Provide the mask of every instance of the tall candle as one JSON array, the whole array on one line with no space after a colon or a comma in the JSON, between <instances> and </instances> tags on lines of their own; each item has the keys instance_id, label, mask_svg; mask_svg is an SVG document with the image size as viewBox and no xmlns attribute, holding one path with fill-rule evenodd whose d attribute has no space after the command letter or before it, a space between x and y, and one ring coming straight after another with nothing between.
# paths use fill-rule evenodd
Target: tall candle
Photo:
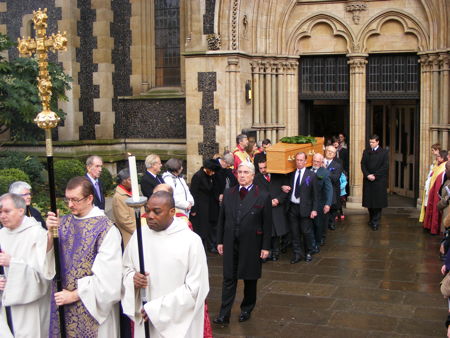
<instances>
[{"instance_id":1,"label":"tall candle","mask_svg":"<svg viewBox=\"0 0 450 338\"><path fill-rule=\"evenodd\" d=\"M129 168L131 180L132 194L132 199L135 203L139 201L139 194L138 181L137 174L136 161L136 157L134 156L129 156L128 158L129 164Z\"/></svg>"}]
</instances>

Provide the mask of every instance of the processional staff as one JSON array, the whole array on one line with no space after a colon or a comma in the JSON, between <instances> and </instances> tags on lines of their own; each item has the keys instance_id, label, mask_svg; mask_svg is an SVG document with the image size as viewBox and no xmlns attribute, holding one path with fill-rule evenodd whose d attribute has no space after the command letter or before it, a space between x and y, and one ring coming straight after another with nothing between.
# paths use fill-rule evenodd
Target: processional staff
<instances>
[{"instance_id":1,"label":"processional staff","mask_svg":"<svg viewBox=\"0 0 450 338\"><path fill-rule=\"evenodd\" d=\"M51 130L57 126L60 120L59 116L54 112L50 110L50 103L52 92L52 85L51 78L48 71L48 51L67 50L67 44L66 31L62 34L59 32L50 36L46 36L47 24L47 9L41 10L40 7L38 11L33 11L33 21L36 32L36 38L26 38L18 39L18 47L19 53L23 56L29 56L36 54L39 66L38 85L39 96L41 100L43 109L37 116L34 121L40 128L45 130L46 150L51 209L56 215L57 211L53 162L53 150ZM58 231L56 227L52 232L56 271L55 278L58 292L62 290ZM66 336L65 331L64 308L59 306L60 333L62 338Z\"/></svg>"},{"instance_id":2,"label":"processional staff","mask_svg":"<svg viewBox=\"0 0 450 338\"><path fill-rule=\"evenodd\" d=\"M145 275L145 267L143 251L142 231L141 224L141 219L140 208L146 204L147 198L144 196L140 196L139 191L137 175L136 158L135 156L128 156L129 165L129 169L132 187L132 197L126 199L126 203L129 207L134 208L135 214L137 239L138 249L139 265L141 274ZM140 290L142 306L144 306L148 301L145 288ZM146 338L150 337L149 327L149 323L147 320L144 324L145 336Z\"/></svg>"}]
</instances>

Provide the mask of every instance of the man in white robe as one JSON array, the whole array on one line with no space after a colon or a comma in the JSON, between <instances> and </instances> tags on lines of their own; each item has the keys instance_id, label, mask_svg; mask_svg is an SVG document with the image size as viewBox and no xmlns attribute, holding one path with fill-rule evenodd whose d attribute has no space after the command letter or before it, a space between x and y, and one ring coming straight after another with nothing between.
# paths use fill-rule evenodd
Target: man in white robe
<instances>
[{"instance_id":1,"label":"man in white robe","mask_svg":"<svg viewBox=\"0 0 450 338\"><path fill-rule=\"evenodd\" d=\"M119 307L121 284L122 257L121 252L121 236L119 231L105 215L103 211L93 205L93 185L86 177L74 177L68 182L65 193L65 199L71 211L70 215L60 218L50 211L47 221L48 230L58 227L61 258L61 275L63 290L55 293L54 298L57 306L64 306L66 333L67 337L89 337L110 338L119 337ZM60 333L56 317L56 312L52 313L51 334L56 337Z\"/></svg>"},{"instance_id":2,"label":"man in white robe","mask_svg":"<svg viewBox=\"0 0 450 338\"><path fill-rule=\"evenodd\" d=\"M49 259L53 251L47 253L49 246L49 238L45 229L33 218L25 216L26 204L21 196L9 193L0 196L0 221L4 227L0 231L0 265L5 269L5 276L0 278L0 291L1 295L0 310L0 338L13 337L7 319L5 307L9 306L11 310L12 326L16 337L25 337L48 338L50 311L50 284L55 272L53 261ZM49 265L45 264L47 259Z\"/></svg>"},{"instance_id":3,"label":"man in white robe","mask_svg":"<svg viewBox=\"0 0 450 338\"><path fill-rule=\"evenodd\" d=\"M146 206L147 216L146 221L148 226L142 226L142 235L146 276L139 273L139 259L137 241L137 232L134 233L124 253L124 267L122 305L124 311L135 323L135 337L144 337L144 319L149 321L150 337L203 337L205 299L209 291L208 271L205 252L200 237L189 229L184 221L175 218L175 205L172 195L164 191L158 191L151 196ZM140 298L140 288L145 288L148 300L143 308Z\"/></svg>"}]
</instances>

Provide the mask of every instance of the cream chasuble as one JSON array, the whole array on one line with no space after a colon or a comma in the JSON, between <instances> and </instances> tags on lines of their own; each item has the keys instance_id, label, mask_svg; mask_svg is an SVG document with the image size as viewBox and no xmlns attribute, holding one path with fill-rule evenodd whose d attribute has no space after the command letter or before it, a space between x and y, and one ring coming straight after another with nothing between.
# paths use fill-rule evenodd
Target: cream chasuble
<instances>
[{"instance_id":1,"label":"cream chasuble","mask_svg":"<svg viewBox=\"0 0 450 338\"><path fill-rule=\"evenodd\" d=\"M7 283L1 298L0 317L0 338L12 337L6 319L5 306L11 306L13 325L16 337L48 338L50 314L50 285L55 272L52 257L53 250L47 254L47 231L33 218L25 217L21 225L13 230L2 228L0 232L0 245L2 250L11 256L10 266L5 268Z\"/></svg>"},{"instance_id":2,"label":"cream chasuble","mask_svg":"<svg viewBox=\"0 0 450 338\"><path fill-rule=\"evenodd\" d=\"M149 286L147 290L148 303L144 306L150 320L150 334L151 338L160 337L203 337L204 317L204 305L209 289L208 271L205 252L200 237L189 229L185 221L174 218L173 222L166 230L159 232L153 231L147 226L142 227L145 269L149 274ZM144 327L140 311L141 307L140 292L134 288L133 278L135 271L139 271L137 242L136 231L132 237L124 253L124 275L122 299L123 310L135 323L135 337L144 337Z\"/></svg>"}]
</instances>

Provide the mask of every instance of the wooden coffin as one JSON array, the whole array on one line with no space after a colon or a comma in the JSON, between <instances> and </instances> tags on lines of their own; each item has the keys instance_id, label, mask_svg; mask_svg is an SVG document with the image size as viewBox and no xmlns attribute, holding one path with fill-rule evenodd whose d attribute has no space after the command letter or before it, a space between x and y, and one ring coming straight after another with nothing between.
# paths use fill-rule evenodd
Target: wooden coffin
<instances>
[{"instance_id":1,"label":"wooden coffin","mask_svg":"<svg viewBox=\"0 0 450 338\"><path fill-rule=\"evenodd\" d=\"M314 146L310 143L306 144L276 143L267 150L267 169L269 173L281 173L286 174L296 170L295 155L299 152L305 152L307 155L307 167L312 165L312 158L315 153L319 153L323 154L324 141L324 137L316 137L317 142Z\"/></svg>"}]
</instances>

